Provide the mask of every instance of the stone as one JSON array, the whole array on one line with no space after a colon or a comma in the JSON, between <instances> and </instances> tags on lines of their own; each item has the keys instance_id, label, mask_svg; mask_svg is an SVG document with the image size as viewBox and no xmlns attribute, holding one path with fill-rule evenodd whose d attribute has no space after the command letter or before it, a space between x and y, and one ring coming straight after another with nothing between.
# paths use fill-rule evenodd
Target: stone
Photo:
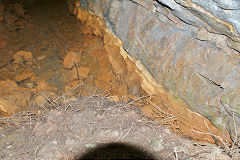
<instances>
[{"instance_id":1,"label":"stone","mask_svg":"<svg viewBox=\"0 0 240 160\"><path fill-rule=\"evenodd\" d=\"M76 67L73 67L69 72L69 73L64 75L65 77L65 81L73 81L78 80L79 77L79 80L87 78L88 74L90 70L90 68L86 67L77 67L77 69L76 71Z\"/></svg>"},{"instance_id":2,"label":"stone","mask_svg":"<svg viewBox=\"0 0 240 160\"><path fill-rule=\"evenodd\" d=\"M27 82L26 85L27 88L34 88L35 86L33 82Z\"/></svg>"},{"instance_id":3,"label":"stone","mask_svg":"<svg viewBox=\"0 0 240 160\"><path fill-rule=\"evenodd\" d=\"M118 96L115 95L107 97L108 100L112 102L119 102L120 100L120 98Z\"/></svg>"},{"instance_id":4,"label":"stone","mask_svg":"<svg viewBox=\"0 0 240 160\"><path fill-rule=\"evenodd\" d=\"M63 66L64 64L64 68L70 69L76 64L80 62L80 58L79 54L81 53L72 52L68 52L64 59Z\"/></svg>"},{"instance_id":5,"label":"stone","mask_svg":"<svg viewBox=\"0 0 240 160\"><path fill-rule=\"evenodd\" d=\"M9 115L13 115L15 112L16 114L16 112L18 108L15 103L11 102L8 101L3 99L4 98L0 98L0 111L7 113Z\"/></svg>"},{"instance_id":6,"label":"stone","mask_svg":"<svg viewBox=\"0 0 240 160\"><path fill-rule=\"evenodd\" d=\"M23 64L27 62L32 62L33 58L32 53L27 51L19 51L12 57L14 58L14 62L13 63L19 64Z\"/></svg>"},{"instance_id":7,"label":"stone","mask_svg":"<svg viewBox=\"0 0 240 160\"><path fill-rule=\"evenodd\" d=\"M24 73L20 75L18 75L15 77L15 81L18 82L20 82L24 80L29 79L35 74L33 73L27 72L29 73Z\"/></svg>"},{"instance_id":8,"label":"stone","mask_svg":"<svg viewBox=\"0 0 240 160\"><path fill-rule=\"evenodd\" d=\"M0 81L0 110L8 114L8 115L12 115L18 112L18 111L26 109L29 106L31 98L31 91L26 89L20 88L14 81L10 80L6 80L4 81Z\"/></svg>"},{"instance_id":9,"label":"stone","mask_svg":"<svg viewBox=\"0 0 240 160\"><path fill-rule=\"evenodd\" d=\"M9 80L1 81L0 82L0 96L3 95L7 95L8 93L14 91L12 90L16 90L20 88L19 87L16 82L13 81L8 79Z\"/></svg>"},{"instance_id":10,"label":"stone","mask_svg":"<svg viewBox=\"0 0 240 160\"><path fill-rule=\"evenodd\" d=\"M37 57L36 56L36 60L40 61L46 58L48 56L44 55L42 55Z\"/></svg>"},{"instance_id":11,"label":"stone","mask_svg":"<svg viewBox=\"0 0 240 160\"><path fill-rule=\"evenodd\" d=\"M88 78L87 77L90 70L90 68L86 67L78 67L78 74L80 79ZM75 78L77 75L75 70L74 73Z\"/></svg>"},{"instance_id":12,"label":"stone","mask_svg":"<svg viewBox=\"0 0 240 160\"><path fill-rule=\"evenodd\" d=\"M40 80L37 84L36 88L35 88L38 93L42 92L43 91L49 91L56 92L57 90L57 88L50 85L44 80Z\"/></svg>"}]
</instances>

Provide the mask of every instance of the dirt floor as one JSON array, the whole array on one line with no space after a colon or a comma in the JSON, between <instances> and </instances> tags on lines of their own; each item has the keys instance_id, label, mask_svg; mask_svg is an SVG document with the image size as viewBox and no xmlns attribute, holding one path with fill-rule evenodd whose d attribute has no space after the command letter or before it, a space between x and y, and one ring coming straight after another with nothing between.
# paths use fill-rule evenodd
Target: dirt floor
<instances>
[{"instance_id":1,"label":"dirt floor","mask_svg":"<svg viewBox=\"0 0 240 160\"><path fill-rule=\"evenodd\" d=\"M110 157L112 153L123 158L136 158L141 155L147 159L205 159L227 160L231 158L225 154L224 149L212 144L197 143L190 140L178 137L167 128L158 124L163 122L152 120L143 115L139 108L140 101L129 98L125 99L120 95L127 95L129 89L123 79L115 74L102 45L103 41L100 37L85 33L86 26L69 13L67 4L63 1L41 1L23 12L19 11L14 4L9 4L6 9L5 20L0 23L0 52L1 56L0 63L0 159L18 160L22 159L26 160L39 159L49 160L54 159L76 159L81 157L84 152L90 151L91 155L95 155L93 149L99 149L98 146L105 146L104 153ZM82 57L73 66L66 60L73 58L76 53ZM144 91L137 90L138 97L144 97ZM108 158L98 152L96 154L100 157ZM113 142L110 147L104 145ZM132 102L139 102L138 107ZM106 151L116 148L117 151ZM135 151L128 153L129 149ZM140 150L145 152L140 154Z\"/></svg>"},{"instance_id":2,"label":"dirt floor","mask_svg":"<svg viewBox=\"0 0 240 160\"><path fill-rule=\"evenodd\" d=\"M0 134L0 159L19 159L42 159L46 160L55 159L77 159L85 152L89 151L97 146L113 142L128 144L145 151L149 153L148 158L172 160L171 159L207 160L205 159L224 160L230 159L219 147L210 144L196 143L190 140L180 138L170 132L168 128L160 126L158 122L153 121L142 115L140 110L135 107L128 104L109 102L103 95L90 95L92 96L80 97L74 100L65 100L65 103L50 110L53 106L45 107L48 111L37 115L32 112L23 112L7 119L1 119L4 124L10 124L6 127L1 129ZM139 152L134 152L129 155L128 152L123 152L124 148L120 148L118 153L123 153L119 157L126 158L134 158L139 157ZM104 151L105 158L114 156L113 147L107 151ZM102 155L98 157L104 157ZM107 154L109 152L112 154Z\"/></svg>"}]
</instances>

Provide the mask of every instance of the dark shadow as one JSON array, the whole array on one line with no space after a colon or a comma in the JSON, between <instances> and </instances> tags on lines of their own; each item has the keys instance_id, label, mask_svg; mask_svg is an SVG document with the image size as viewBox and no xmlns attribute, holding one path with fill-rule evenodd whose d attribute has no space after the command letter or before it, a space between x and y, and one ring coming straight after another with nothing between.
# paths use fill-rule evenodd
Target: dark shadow
<instances>
[{"instance_id":1,"label":"dark shadow","mask_svg":"<svg viewBox=\"0 0 240 160\"><path fill-rule=\"evenodd\" d=\"M100 145L93 149L88 150L87 152L79 156L77 156L75 160L94 159L156 159L152 154L148 152L137 146L132 145L123 143L108 143L110 144L106 144Z\"/></svg>"}]
</instances>

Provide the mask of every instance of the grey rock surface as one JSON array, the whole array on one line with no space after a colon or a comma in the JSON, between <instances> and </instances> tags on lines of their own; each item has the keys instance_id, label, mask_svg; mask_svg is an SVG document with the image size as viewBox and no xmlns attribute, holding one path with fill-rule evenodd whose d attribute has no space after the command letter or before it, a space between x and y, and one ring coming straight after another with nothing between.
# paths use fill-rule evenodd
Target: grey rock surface
<instances>
[{"instance_id":1,"label":"grey rock surface","mask_svg":"<svg viewBox=\"0 0 240 160\"><path fill-rule=\"evenodd\" d=\"M141 60L144 65L152 75L158 82L163 84L173 93L177 96L182 98L197 112L208 118L214 125L220 129L227 129L233 137L235 135L233 119L233 113L237 125L240 126L240 98L239 94L240 88L240 71L239 46L240 38L239 34L240 30L240 2L236 0L163 0L156 1L148 0L111 0L99 1L95 0L91 1L85 0L81 0L81 7L88 9L98 16L104 19L108 26L123 42L125 50L134 57Z\"/></svg>"}]
</instances>

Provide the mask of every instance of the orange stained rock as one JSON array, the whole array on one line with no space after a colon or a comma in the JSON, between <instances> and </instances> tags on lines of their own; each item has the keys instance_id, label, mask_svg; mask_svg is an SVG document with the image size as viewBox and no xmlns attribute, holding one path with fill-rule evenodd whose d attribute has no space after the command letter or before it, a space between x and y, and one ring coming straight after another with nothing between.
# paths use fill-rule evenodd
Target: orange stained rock
<instances>
[{"instance_id":1,"label":"orange stained rock","mask_svg":"<svg viewBox=\"0 0 240 160\"><path fill-rule=\"evenodd\" d=\"M66 81L67 80L74 81L80 79L78 80L83 79L87 78L88 74L90 70L90 68L84 67L75 67L70 70L68 74L65 74Z\"/></svg>"},{"instance_id":2,"label":"orange stained rock","mask_svg":"<svg viewBox=\"0 0 240 160\"><path fill-rule=\"evenodd\" d=\"M2 98L0 98L0 112L7 113L9 115L13 115L15 112L16 114L16 112L18 108L16 104L7 100L5 100Z\"/></svg>"},{"instance_id":3,"label":"orange stained rock","mask_svg":"<svg viewBox=\"0 0 240 160\"><path fill-rule=\"evenodd\" d=\"M19 87L16 82L13 81L8 79L9 80L1 81L0 82L0 96L3 95L9 94L8 93L13 91L14 90L19 89Z\"/></svg>"},{"instance_id":4,"label":"orange stained rock","mask_svg":"<svg viewBox=\"0 0 240 160\"><path fill-rule=\"evenodd\" d=\"M14 63L21 64L25 62L31 62L33 59L32 53L27 51L19 51L13 56L14 60Z\"/></svg>"},{"instance_id":5,"label":"orange stained rock","mask_svg":"<svg viewBox=\"0 0 240 160\"><path fill-rule=\"evenodd\" d=\"M79 63L80 59L80 55L81 53L72 52L68 52L64 59L64 63L63 61L64 68L71 69L75 64Z\"/></svg>"},{"instance_id":6,"label":"orange stained rock","mask_svg":"<svg viewBox=\"0 0 240 160\"><path fill-rule=\"evenodd\" d=\"M78 80L80 81L74 81L70 83L65 86L65 91L66 93L72 90L80 85L82 85L82 80Z\"/></svg>"},{"instance_id":7,"label":"orange stained rock","mask_svg":"<svg viewBox=\"0 0 240 160\"><path fill-rule=\"evenodd\" d=\"M5 80L7 81L0 81L0 112L4 112L8 114L9 115L13 115L13 114L18 112L27 107L30 103L30 99L31 95L29 90L21 88L13 81L9 80Z\"/></svg>"},{"instance_id":8,"label":"orange stained rock","mask_svg":"<svg viewBox=\"0 0 240 160\"><path fill-rule=\"evenodd\" d=\"M37 87L34 89L38 92L45 91L49 91L56 92L57 90L58 89L54 87L49 85L45 80L40 80L40 82L38 82Z\"/></svg>"},{"instance_id":9,"label":"orange stained rock","mask_svg":"<svg viewBox=\"0 0 240 160\"><path fill-rule=\"evenodd\" d=\"M18 82L20 82L24 80L29 79L35 74L33 73L27 72L29 73L24 73L20 75L18 75L15 77L15 81Z\"/></svg>"}]
</instances>

